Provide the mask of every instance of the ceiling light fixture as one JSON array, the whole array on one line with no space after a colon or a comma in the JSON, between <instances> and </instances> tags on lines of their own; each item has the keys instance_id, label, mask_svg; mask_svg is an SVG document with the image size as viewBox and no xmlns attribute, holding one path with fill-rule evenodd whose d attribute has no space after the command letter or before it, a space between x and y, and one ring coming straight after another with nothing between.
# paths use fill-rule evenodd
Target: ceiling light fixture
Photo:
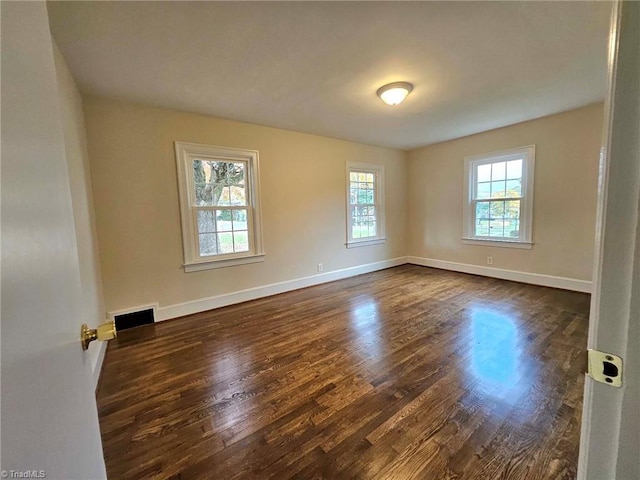
<instances>
[{"instance_id":1,"label":"ceiling light fixture","mask_svg":"<svg viewBox=\"0 0 640 480\"><path fill-rule=\"evenodd\" d=\"M397 105L402 102L413 89L413 85L407 82L394 82L381 87L377 90L377 94L387 105Z\"/></svg>"}]
</instances>

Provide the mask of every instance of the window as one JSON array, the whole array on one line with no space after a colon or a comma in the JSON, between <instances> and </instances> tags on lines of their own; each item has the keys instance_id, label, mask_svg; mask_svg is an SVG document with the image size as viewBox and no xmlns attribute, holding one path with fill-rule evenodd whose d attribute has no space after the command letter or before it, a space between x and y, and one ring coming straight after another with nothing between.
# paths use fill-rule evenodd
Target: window
<instances>
[{"instance_id":1,"label":"window","mask_svg":"<svg viewBox=\"0 0 640 480\"><path fill-rule=\"evenodd\" d=\"M258 185L258 151L242 150L176 142L175 146L178 172L185 268L187 272L262 261L264 257L262 249Z\"/></svg>"},{"instance_id":2,"label":"window","mask_svg":"<svg viewBox=\"0 0 640 480\"><path fill-rule=\"evenodd\" d=\"M532 223L535 146L529 146L511 150L474 156L465 158L465 180L464 233L463 243L503 246L517 248L532 248Z\"/></svg>"},{"instance_id":3,"label":"window","mask_svg":"<svg viewBox=\"0 0 640 480\"><path fill-rule=\"evenodd\" d=\"M347 203L348 207L347 216L347 247L353 247L385 243L384 206L384 169L383 165L354 163L347 163Z\"/></svg>"}]
</instances>

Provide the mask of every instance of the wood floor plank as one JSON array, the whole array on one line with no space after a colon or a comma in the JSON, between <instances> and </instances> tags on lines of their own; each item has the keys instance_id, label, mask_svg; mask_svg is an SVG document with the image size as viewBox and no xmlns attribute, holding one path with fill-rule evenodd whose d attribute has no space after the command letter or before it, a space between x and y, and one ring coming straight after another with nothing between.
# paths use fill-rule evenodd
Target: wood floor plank
<instances>
[{"instance_id":1,"label":"wood floor plank","mask_svg":"<svg viewBox=\"0 0 640 480\"><path fill-rule=\"evenodd\" d=\"M583 362L588 326L589 295L409 265L398 267L121 332L109 346L97 395L105 460L109 479L341 479L493 479L542 480L575 478L582 402Z\"/></svg>"}]
</instances>

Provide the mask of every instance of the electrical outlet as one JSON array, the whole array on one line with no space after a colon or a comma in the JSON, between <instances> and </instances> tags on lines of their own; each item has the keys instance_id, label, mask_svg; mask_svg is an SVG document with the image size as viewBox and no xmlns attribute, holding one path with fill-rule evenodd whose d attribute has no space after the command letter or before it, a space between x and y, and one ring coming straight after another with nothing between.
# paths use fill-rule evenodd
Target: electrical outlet
<instances>
[{"instance_id":1,"label":"electrical outlet","mask_svg":"<svg viewBox=\"0 0 640 480\"><path fill-rule=\"evenodd\" d=\"M487 263L488 265L492 265L493 263L493 258L492 256L488 256L487 259Z\"/></svg>"},{"instance_id":2,"label":"electrical outlet","mask_svg":"<svg viewBox=\"0 0 640 480\"><path fill-rule=\"evenodd\" d=\"M322 263L318 263L317 266L317 271L319 272L323 272L323 265Z\"/></svg>"}]
</instances>

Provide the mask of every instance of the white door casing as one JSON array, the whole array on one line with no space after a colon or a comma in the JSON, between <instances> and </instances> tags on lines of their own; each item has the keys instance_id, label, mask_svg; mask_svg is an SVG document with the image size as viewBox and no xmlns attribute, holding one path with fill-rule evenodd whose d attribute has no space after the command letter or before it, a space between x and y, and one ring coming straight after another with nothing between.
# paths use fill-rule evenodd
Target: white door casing
<instances>
[{"instance_id":1,"label":"white door casing","mask_svg":"<svg viewBox=\"0 0 640 480\"><path fill-rule=\"evenodd\" d=\"M639 339L640 303L640 235L639 226L640 170L640 2L619 2L614 5L610 42L609 65L609 87L605 104L604 137L601 155L595 257L588 347L622 356L624 361L623 386L619 389L595 382L587 376L585 385L578 478L592 480L634 480L640 478L640 459L638 452L640 441L640 422L636 414L640 409Z\"/></svg>"}]
</instances>

